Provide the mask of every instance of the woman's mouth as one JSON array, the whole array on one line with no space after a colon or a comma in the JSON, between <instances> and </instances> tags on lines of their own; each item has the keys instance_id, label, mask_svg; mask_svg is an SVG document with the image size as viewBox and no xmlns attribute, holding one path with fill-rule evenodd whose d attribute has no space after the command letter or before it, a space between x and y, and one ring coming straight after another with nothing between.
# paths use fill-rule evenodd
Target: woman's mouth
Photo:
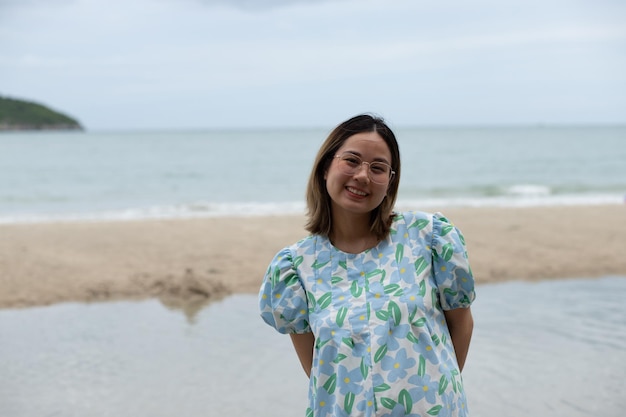
<instances>
[{"instance_id":1,"label":"woman's mouth","mask_svg":"<svg viewBox=\"0 0 626 417\"><path fill-rule=\"evenodd\" d=\"M351 193L360 196L367 196L367 193L358 189L351 187L346 187L346 189Z\"/></svg>"}]
</instances>

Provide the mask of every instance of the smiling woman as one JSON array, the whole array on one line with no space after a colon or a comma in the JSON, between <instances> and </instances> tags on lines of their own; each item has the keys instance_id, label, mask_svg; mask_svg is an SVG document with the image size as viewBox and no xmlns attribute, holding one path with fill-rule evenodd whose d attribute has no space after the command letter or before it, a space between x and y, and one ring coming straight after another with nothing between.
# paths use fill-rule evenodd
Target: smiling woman
<instances>
[{"instance_id":1,"label":"smiling woman","mask_svg":"<svg viewBox=\"0 0 626 417\"><path fill-rule=\"evenodd\" d=\"M309 215L308 229L312 234L277 253L269 266L259 294L261 318L280 333L290 334L296 352L309 381L308 416L388 416L436 414L443 409L451 416L468 416L461 374L466 358L473 329L473 321L470 306L475 297L474 282L461 232L442 215L419 212L393 213L400 177L400 155L395 135L382 119L371 115L358 115L338 125L321 146L312 169L307 192Z\"/></svg>"}]
</instances>

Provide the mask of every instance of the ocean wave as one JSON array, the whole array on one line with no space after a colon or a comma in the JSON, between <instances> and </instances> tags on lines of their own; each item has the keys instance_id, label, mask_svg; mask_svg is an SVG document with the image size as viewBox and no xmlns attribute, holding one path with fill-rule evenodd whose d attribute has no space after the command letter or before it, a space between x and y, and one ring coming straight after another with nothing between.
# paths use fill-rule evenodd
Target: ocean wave
<instances>
[{"instance_id":1,"label":"ocean wave","mask_svg":"<svg viewBox=\"0 0 626 417\"><path fill-rule=\"evenodd\" d=\"M282 215L304 215L306 211L305 202L295 202L259 202L207 203L199 202L188 204L168 205L93 212L52 213L28 213L0 214L0 224L64 222L122 221L223 217L248 217ZM396 206L397 211L412 210L428 210L433 211L447 208L478 207L533 207L589 205L613 205L626 203L625 196L617 194L571 194L553 195L540 188L526 187L519 187L504 195L481 197L458 197L407 199L398 199Z\"/></svg>"}]
</instances>

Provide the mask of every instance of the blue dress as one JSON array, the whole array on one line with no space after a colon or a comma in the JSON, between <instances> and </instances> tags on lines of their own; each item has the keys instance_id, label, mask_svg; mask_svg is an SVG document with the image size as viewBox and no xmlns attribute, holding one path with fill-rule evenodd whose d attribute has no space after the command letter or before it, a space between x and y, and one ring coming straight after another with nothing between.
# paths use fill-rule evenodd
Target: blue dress
<instances>
[{"instance_id":1,"label":"blue dress","mask_svg":"<svg viewBox=\"0 0 626 417\"><path fill-rule=\"evenodd\" d=\"M309 405L306 411L306 417L346 416L467 416L467 404L460 373L443 310L469 307L475 297L474 284L462 233L439 213L408 212L396 215L389 236L374 247L358 254L352 254L336 249L326 236L312 235L280 251L270 263L258 296L262 319L281 333L314 333L315 341L309 391Z\"/></svg>"}]
</instances>

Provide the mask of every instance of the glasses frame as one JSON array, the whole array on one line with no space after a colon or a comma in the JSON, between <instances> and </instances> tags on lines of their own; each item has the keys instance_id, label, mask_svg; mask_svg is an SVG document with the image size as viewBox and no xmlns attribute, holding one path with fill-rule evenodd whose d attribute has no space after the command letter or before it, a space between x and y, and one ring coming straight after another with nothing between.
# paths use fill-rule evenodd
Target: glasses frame
<instances>
[{"instance_id":1,"label":"glasses frame","mask_svg":"<svg viewBox=\"0 0 626 417\"><path fill-rule=\"evenodd\" d=\"M333 158L339 158L341 161L344 156L350 156L360 161L359 165L356 169L354 173L350 174L344 173L346 175L354 175L359 172L362 168L364 164L367 164L367 175L370 180L371 181L377 184L389 184L395 175L396 173L391 165L381 161L375 161L371 162L363 161L362 158L356 155L349 152L346 152L342 154L336 154ZM375 181L372 177L371 167L371 163L382 164L388 167L390 172L387 182L379 182Z\"/></svg>"}]
</instances>

